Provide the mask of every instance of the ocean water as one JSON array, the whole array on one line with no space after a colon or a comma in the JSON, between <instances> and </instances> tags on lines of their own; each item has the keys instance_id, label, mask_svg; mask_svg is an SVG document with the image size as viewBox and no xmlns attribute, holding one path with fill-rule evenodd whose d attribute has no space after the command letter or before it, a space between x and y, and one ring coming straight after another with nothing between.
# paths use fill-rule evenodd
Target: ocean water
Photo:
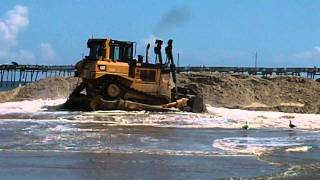
<instances>
[{"instance_id":1,"label":"ocean water","mask_svg":"<svg viewBox=\"0 0 320 180\"><path fill-rule=\"evenodd\" d=\"M0 81L0 92L2 91L6 91L11 90L15 88L26 84L30 82L19 82L21 83L17 82L4 81L1 83Z\"/></svg>"},{"instance_id":2,"label":"ocean water","mask_svg":"<svg viewBox=\"0 0 320 180\"><path fill-rule=\"evenodd\" d=\"M47 111L44 105L55 105L63 103L65 99L41 100L0 103L0 162L0 178L23 179L27 178L38 179L45 177L51 179L179 179L264 178L271 177L284 178L297 177L318 178L320 173L320 128L319 115L313 114L292 114L276 112L260 112L207 107L208 112L200 114L188 113L156 113L141 111L137 112L115 111L79 112L55 111ZM297 125L298 129L288 129L288 123L289 119ZM249 122L249 131L240 129L245 122Z\"/></svg>"}]
</instances>

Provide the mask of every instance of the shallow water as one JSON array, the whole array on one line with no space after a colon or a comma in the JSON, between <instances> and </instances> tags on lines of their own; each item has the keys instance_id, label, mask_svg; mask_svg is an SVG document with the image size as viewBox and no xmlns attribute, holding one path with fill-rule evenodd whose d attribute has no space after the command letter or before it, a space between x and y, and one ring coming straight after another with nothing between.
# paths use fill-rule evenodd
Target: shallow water
<instances>
[{"instance_id":1,"label":"shallow water","mask_svg":"<svg viewBox=\"0 0 320 180\"><path fill-rule=\"evenodd\" d=\"M44 104L59 104L62 100L52 101L39 100L35 101L18 102L0 104L0 162L0 177L21 179L26 177L35 178L47 177L53 179L105 178L134 179L207 179L241 177L277 176L282 173L286 176L292 176L301 173L301 169L307 169L306 172L312 172L311 177L316 177L319 169L320 153L320 134L317 130L296 129L292 130L279 125L275 128L270 127L271 122L266 128L263 124L247 131L240 129L244 119L225 115L221 116L226 110L216 111L222 114L163 113L112 111L88 112L49 112L40 108ZM278 119L267 114L265 118L274 119L276 124ZM256 122L248 117L251 124ZM305 123L305 128L309 125ZM301 168L292 168L297 166Z\"/></svg>"}]
</instances>

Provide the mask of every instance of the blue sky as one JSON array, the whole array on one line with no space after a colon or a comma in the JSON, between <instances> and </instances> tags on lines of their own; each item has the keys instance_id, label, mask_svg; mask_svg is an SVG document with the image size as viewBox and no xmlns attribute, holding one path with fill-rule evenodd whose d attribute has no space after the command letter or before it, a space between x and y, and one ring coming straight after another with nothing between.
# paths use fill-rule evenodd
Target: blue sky
<instances>
[{"instance_id":1,"label":"blue sky","mask_svg":"<svg viewBox=\"0 0 320 180\"><path fill-rule=\"evenodd\" d=\"M259 0L205 0L199 1L171 0L125 0L119 1L75 0L71 1L61 0L50 1L30 0L1 0L0 9L0 63L7 63L14 59L22 63L55 64L72 64L81 58L82 54L87 54L86 42L91 36L98 37L110 37L116 39L134 41L138 43L137 53L144 54L145 44L157 38L165 40L170 38L174 39L174 51L180 53L181 59L180 64L188 65L227 66L254 66L254 53L258 51L258 65L271 67L308 66L320 66L320 1L314 0Z\"/></svg>"}]
</instances>

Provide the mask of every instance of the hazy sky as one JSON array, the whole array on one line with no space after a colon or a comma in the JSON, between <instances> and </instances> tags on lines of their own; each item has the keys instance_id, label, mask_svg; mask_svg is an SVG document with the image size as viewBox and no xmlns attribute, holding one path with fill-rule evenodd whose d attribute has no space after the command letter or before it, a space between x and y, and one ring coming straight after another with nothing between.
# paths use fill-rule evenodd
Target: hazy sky
<instances>
[{"instance_id":1,"label":"hazy sky","mask_svg":"<svg viewBox=\"0 0 320 180\"><path fill-rule=\"evenodd\" d=\"M8 63L14 59L21 63L56 64L73 64L87 53L86 42L91 36L104 38L109 37L116 39L134 41L138 43L137 52L143 54L147 42L153 42L156 37L166 41L171 37L174 41L174 51L180 53L181 59L181 64L220 66L254 66L254 52L258 51L258 66L278 66L282 67L297 66L320 66L320 0L226 0L160 0L123 0L119 1L113 0L106 1L90 0L57 0L51 1L29 0L1 0L0 9L0 63Z\"/></svg>"}]
</instances>

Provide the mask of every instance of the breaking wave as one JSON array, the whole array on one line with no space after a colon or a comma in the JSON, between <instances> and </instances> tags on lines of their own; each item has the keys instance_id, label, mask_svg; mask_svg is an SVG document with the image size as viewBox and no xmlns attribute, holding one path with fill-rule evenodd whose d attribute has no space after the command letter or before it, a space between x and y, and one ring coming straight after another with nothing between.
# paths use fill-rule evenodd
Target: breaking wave
<instances>
[{"instance_id":1,"label":"breaking wave","mask_svg":"<svg viewBox=\"0 0 320 180\"><path fill-rule=\"evenodd\" d=\"M320 138L320 134L307 135L295 137L234 137L219 139L214 140L213 145L214 148L218 148L225 151L233 153L248 154L260 155L270 151L278 149L282 149L287 152L306 152L313 148L306 143L314 141Z\"/></svg>"}]
</instances>

